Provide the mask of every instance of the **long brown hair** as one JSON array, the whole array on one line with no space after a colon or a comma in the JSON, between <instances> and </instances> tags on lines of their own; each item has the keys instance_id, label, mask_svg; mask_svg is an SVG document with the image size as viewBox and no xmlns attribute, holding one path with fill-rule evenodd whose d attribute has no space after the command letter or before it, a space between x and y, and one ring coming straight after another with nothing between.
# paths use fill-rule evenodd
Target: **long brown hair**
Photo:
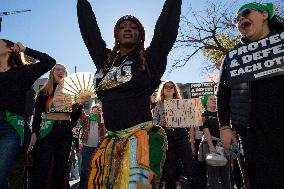
<instances>
[{"instance_id":1,"label":"long brown hair","mask_svg":"<svg viewBox=\"0 0 284 189\"><path fill-rule=\"evenodd\" d=\"M22 54L23 53L17 52L11 52L11 53L8 58L8 66L12 68L15 67L21 66L27 64L29 64L29 62L27 62ZM1 40L6 43L6 47L9 48L14 47L14 42L11 41L6 39L0 39Z\"/></svg>"},{"instance_id":2,"label":"long brown hair","mask_svg":"<svg viewBox=\"0 0 284 189\"><path fill-rule=\"evenodd\" d=\"M173 99L182 99L182 96L180 94L180 90L178 86L172 81L165 81L163 82L159 85L158 93L157 91L156 103L157 102L164 102L165 98L164 92L163 92L165 84L170 83L174 86L174 90Z\"/></svg>"},{"instance_id":3,"label":"long brown hair","mask_svg":"<svg viewBox=\"0 0 284 189\"><path fill-rule=\"evenodd\" d=\"M109 52L108 57L104 63L103 69L103 73L105 73L105 75L110 68L113 63L118 55L119 55L120 46L118 41L116 41L114 46L110 53ZM144 71L147 67L146 54L144 46L144 43L140 42L136 45L136 50L138 51L140 58L141 62L142 60L141 70Z\"/></svg>"},{"instance_id":4,"label":"long brown hair","mask_svg":"<svg viewBox=\"0 0 284 189\"><path fill-rule=\"evenodd\" d=\"M41 90L44 94L51 95L53 93L54 89L54 76L53 74L56 67L57 66L63 66L66 70L66 75L67 77L68 73L65 65L63 64L57 64L50 70L49 75L49 77L47 81L46 81L44 85L40 90L39 93Z\"/></svg>"}]
</instances>

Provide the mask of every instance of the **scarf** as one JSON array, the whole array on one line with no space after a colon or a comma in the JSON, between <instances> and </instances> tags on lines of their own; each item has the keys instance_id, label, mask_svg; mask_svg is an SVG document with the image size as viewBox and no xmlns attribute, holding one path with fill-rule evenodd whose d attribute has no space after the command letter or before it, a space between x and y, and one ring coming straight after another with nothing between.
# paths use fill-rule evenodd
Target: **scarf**
<instances>
[{"instance_id":1,"label":"scarf","mask_svg":"<svg viewBox=\"0 0 284 189\"><path fill-rule=\"evenodd\" d=\"M239 9L236 14L237 14L244 9L248 8L259 11L260 12L267 12L269 17L270 20L273 16L274 16L276 7L274 4L270 3L257 3L253 2L255 3L249 3L245 4L239 8Z\"/></svg>"},{"instance_id":2,"label":"scarf","mask_svg":"<svg viewBox=\"0 0 284 189\"><path fill-rule=\"evenodd\" d=\"M100 116L98 115L91 114L89 117L89 119L90 121L99 122Z\"/></svg>"}]
</instances>

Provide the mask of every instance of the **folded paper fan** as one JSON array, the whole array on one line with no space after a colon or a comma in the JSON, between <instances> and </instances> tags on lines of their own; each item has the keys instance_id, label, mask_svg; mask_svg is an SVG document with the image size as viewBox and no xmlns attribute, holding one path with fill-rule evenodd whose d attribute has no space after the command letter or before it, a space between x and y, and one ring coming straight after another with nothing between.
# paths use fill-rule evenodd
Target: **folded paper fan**
<instances>
[{"instance_id":1,"label":"folded paper fan","mask_svg":"<svg viewBox=\"0 0 284 189\"><path fill-rule=\"evenodd\" d=\"M84 96L88 95L91 96L95 93L95 88L93 80L94 78L94 74L90 72L79 72L70 75L65 78L59 84L62 90L62 93L77 97Z\"/></svg>"},{"instance_id":2,"label":"folded paper fan","mask_svg":"<svg viewBox=\"0 0 284 189\"><path fill-rule=\"evenodd\" d=\"M95 89L93 81L94 77L94 74L89 72L77 72L79 73L72 74L68 76L58 84L55 90L54 95L53 105L56 110L62 110L70 108L74 103L78 102L78 99L83 98L87 96L94 96L95 94Z\"/></svg>"}]
</instances>

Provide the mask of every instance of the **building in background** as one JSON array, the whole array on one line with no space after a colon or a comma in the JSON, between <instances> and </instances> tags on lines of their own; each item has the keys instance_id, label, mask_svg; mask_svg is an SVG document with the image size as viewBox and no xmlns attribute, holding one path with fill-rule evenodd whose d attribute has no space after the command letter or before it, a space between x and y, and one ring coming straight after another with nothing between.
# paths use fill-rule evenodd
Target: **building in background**
<instances>
[{"instance_id":1,"label":"building in background","mask_svg":"<svg viewBox=\"0 0 284 189\"><path fill-rule=\"evenodd\" d=\"M42 88L47 80L47 78L41 78L37 80L36 80L33 86L33 90L34 89L36 93ZM87 101L84 105L84 109L87 114L91 113L90 112L90 107L91 107L93 103L99 103L99 101L96 96L92 96L92 97L88 103Z\"/></svg>"}]
</instances>

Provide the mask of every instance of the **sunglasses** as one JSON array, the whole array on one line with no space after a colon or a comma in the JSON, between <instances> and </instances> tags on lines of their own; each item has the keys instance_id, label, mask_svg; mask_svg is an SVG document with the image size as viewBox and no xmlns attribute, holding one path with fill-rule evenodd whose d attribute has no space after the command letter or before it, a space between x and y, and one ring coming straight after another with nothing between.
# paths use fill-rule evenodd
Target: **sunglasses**
<instances>
[{"instance_id":1,"label":"sunglasses","mask_svg":"<svg viewBox=\"0 0 284 189\"><path fill-rule=\"evenodd\" d=\"M240 20L241 17L246 17L250 15L252 11L256 11L258 10L250 9L246 9L240 13L236 16L232 22L233 24L237 24Z\"/></svg>"},{"instance_id":2,"label":"sunglasses","mask_svg":"<svg viewBox=\"0 0 284 189\"><path fill-rule=\"evenodd\" d=\"M172 85L166 85L165 84L164 89L174 89L174 86Z\"/></svg>"},{"instance_id":3,"label":"sunglasses","mask_svg":"<svg viewBox=\"0 0 284 189\"><path fill-rule=\"evenodd\" d=\"M58 71L59 73L59 71L66 72L66 69L64 68L55 68L54 70Z\"/></svg>"}]
</instances>

